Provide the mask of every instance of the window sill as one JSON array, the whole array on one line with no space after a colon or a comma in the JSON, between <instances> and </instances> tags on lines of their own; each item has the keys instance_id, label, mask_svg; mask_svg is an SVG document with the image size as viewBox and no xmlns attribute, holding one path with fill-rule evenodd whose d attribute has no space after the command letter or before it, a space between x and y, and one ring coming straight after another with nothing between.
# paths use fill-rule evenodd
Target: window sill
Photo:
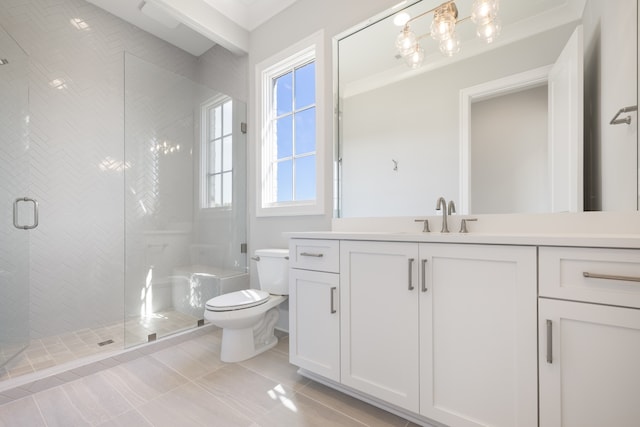
<instances>
[{"instance_id":1,"label":"window sill","mask_svg":"<svg viewBox=\"0 0 640 427\"><path fill-rule=\"evenodd\" d=\"M268 207L259 207L256 213L256 217L300 216L323 215L325 214L323 206L316 203L310 203L308 204L275 205Z\"/></svg>"}]
</instances>

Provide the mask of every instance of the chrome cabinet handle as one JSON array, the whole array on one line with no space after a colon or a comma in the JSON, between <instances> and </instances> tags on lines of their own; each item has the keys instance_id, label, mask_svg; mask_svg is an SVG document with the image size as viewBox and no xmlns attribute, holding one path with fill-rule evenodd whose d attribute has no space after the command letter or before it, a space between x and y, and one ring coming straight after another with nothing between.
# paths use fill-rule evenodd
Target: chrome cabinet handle
<instances>
[{"instance_id":1,"label":"chrome cabinet handle","mask_svg":"<svg viewBox=\"0 0 640 427\"><path fill-rule=\"evenodd\" d=\"M427 292L426 281L426 265L428 261L428 259L424 259L421 261L422 267L422 277L421 281L422 287L422 292Z\"/></svg>"},{"instance_id":2,"label":"chrome cabinet handle","mask_svg":"<svg viewBox=\"0 0 640 427\"><path fill-rule=\"evenodd\" d=\"M546 321L546 362L550 364L554 363L553 362L552 349L552 321L548 319Z\"/></svg>"},{"instance_id":3,"label":"chrome cabinet handle","mask_svg":"<svg viewBox=\"0 0 640 427\"><path fill-rule=\"evenodd\" d=\"M331 314L333 314L337 313L337 310L335 308L335 298L334 296L337 289L337 287L331 287L330 290L330 300Z\"/></svg>"},{"instance_id":4,"label":"chrome cabinet handle","mask_svg":"<svg viewBox=\"0 0 640 427\"><path fill-rule=\"evenodd\" d=\"M310 257L322 258L325 255L322 253L313 253L303 252L299 254L301 255L299 256Z\"/></svg>"},{"instance_id":5,"label":"chrome cabinet handle","mask_svg":"<svg viewBox=\"0 0 640 427\"><path fill-rule=\"evenodd\" d=\"M414 258L409 258L408 261L408 290L410 291L414 290L412 274L412 268L414 260Z\"/></svg>"},{"instance_id":6,"label":"chrome cabinet handle","mask_svg":"<svg viewBox=\"0 0 640 427\"><path fill-rule=\"evenodd\" d=\"M26 230L33 229L38 226L38 217L39 207L38 202L34 199L24 197L15 199L13 206L13 224L15 228ZM22 225L18 224L18 204L21 202L29 202L33 203L34 214L33 219L33 224L29 225Z\"/></svg>"},{"instance_id":7,"label":"chrome cabinet handle","mask_svg":"<svg viewBox=\"0 0 640 427\"><path fill-rule=\"evenodd\" d=\"M587 272L583 272L583 276L586 278L603 279L625 281L640 282L640 277L627 276L611 275L591 273Z\"/></svg>"}]
</instances>

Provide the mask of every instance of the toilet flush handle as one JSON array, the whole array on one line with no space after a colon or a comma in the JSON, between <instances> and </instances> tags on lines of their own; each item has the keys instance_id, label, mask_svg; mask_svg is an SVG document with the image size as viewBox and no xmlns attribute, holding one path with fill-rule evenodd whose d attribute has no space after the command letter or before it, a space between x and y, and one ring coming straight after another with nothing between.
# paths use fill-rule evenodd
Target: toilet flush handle
<instances>
[{"instance_id":1,"label":"toilet flush handle","mask_svg":"<svg viewBox=\"0 0 640 427\"><path fill-rule=\"evenodd\" d=\"M258 256L254 256L256 257L251 257L251 259L257 262L261 261L260 260L260 257Z\"/></svg>"}]
</instances>

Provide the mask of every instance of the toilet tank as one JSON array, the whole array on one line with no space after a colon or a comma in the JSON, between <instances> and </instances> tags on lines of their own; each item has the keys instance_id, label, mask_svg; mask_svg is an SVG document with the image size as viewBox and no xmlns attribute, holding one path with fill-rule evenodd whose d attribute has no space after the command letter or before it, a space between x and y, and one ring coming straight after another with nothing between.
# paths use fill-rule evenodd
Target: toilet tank
<instances>
[{"instance_id":1,"label":"toilet tank","mask_svg":"<svg viewBox=\"0 0 640 427\"><path fill-rule=\"evenodd\" d=\"M288 275L289 253L288 249L263 249L256 250L255 254L258 259L257 263L258 277L261 289L271 294L280 295L289 295L289 288Z\"/></svg>"}]
</instances>

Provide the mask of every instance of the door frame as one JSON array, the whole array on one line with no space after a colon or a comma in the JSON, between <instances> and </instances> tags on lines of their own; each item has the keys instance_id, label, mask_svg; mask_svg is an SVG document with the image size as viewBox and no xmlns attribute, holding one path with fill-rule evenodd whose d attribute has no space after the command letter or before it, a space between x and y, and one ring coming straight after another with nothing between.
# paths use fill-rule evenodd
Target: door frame
<instances>
[{"instance_id":1,"label":"door frame","mask_svg":"<svg viewBox=\"0 0 640 427\"><path fill-rule=\"evenodd\" d=\"M549 73L553 65L549 65L537 68L463 89L460 92L460 118L459 122L460 148L460 202L459 211L463 214L469 214L471 210L470 190L471 182L470 166L471 162L471 107L472 103L548 84Z\"/></svg>"}]
</instances>

